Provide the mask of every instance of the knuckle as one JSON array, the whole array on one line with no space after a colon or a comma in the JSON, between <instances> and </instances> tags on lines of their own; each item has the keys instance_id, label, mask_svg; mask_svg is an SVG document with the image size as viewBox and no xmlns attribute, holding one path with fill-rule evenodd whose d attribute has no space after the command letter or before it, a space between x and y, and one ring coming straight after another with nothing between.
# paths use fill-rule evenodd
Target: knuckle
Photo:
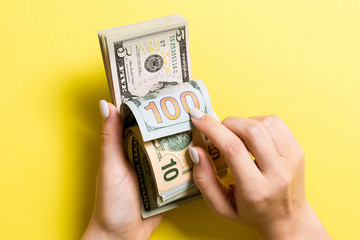
<instances>
[{"instance_id":1,"label":"knuckle","mask_svg":"<svg viewBox=\"0 0 360 240\"><path fill-rule=\"evenodd\" d=\"M115 133L110 133L106 131L103 131L102 134L102 147L106 148L107 147L111 145L113 145L122 146L123 142L121 135L120 137L119 137L114 134Z\"/></svg>"},{"instance_id":2,"label":"knuckle","mask_svg":"<svg viewBox=\"0 0 360 240\"><path fill-rule=\"evenodd\" d=\"M208 181L208 179L200 175L194 175L193 178L194 181L200 190L206 192L210 186L210 181Z\"/></svg>"},{"instance_id":3,"label":"knuckle","mask_svg":"<svg viewBox=\"0 0 360 240\"><path fill-rule=\"evenodd\" d=\"M251 140L253 140L260 136L264 133L264 127L262 123L258 121L250 121L248 125L246 126L245 131L246 136Z\"/></svg>"},{"instance_id":4,"label":"knuckle","mask_svg":"<svg viewBox=\"0 0 360 240\"><path fill-rule=\"evenodd\" d=\"M273 115L268 116L272 118L274 122L278 122L283 120L277 115L275 114L271 114Z\"/></svg>"},{"instance_id":5,"label":"knuckle","mask_svg":"<svg viewBox=\"0 0 360 240\"><path fill-rule=\"evenodd\" d=\"M272 115L264 117L261 121L264 126L269 130L275 129L276 125L276 120L274 116L276 115Z\"/></svg>"},{"instance_id":6,"label":"knuckle","mask_svg":"<svg viewBox=\"0 0 360 240\"><path fill-rule=\"evenodd\" d=\"M264 208L265 210L270 203L273 197L273 193L267 182L268 181L262 180L264 181L256 181L251 187L249 186L245 189L243 189L243 194L241 198L248 207L250 207L256 211L260 211L261 212Z\"/></svg>"},{"instance_id":7,"label":"knuckle","mask_svg":"<svg viewBox=\"0 0 360 240\"><path fill-rule=\"evenodd\" d=\"M111 141L111 136L112 138L111 134L107 133L109 132L103 131L102 134L102 146L105 147L109 145L110 145Z\"/></svg>"},{"instance_id":8,"label":"knuckle","mask_svg":"<svg viewBox=\"0 0 360 240\"><path fill-rule=\"evenodd\" d=\"M247 200L248 204L256 208L259 208L268 202L271 198L271 196L269 192L264 189L260 190L262 191L255 191L250 195L248 196Z\"/></svg>"},{"instance_id":9,"label":"knuckle","mask_svg":"<svg viewBox=\"0 0 360 240\"><path fill-rule=\"evenodd\" d=\"M290 174L282 173L280 174L278 174L277 189L281 192L287 191L290 187L292 183L292 178Z\"/></svg>"},{"instance_id":10,"label":"knuckle","mask_svg":"<svg viewBox=\"0 0 360 240\"><path fill-rule=\"evenodd\" d=\"M229 140L227 145L226 143L225 149L224 149L226 153L230 156L237 156L241 154L244 150L244 148L243 144L242 144L240 139L234 137L230 140Z\"/></svg>"},{"instance_id":11,"label":"knuckle","mask_svg":"<svg viewBox=\"0 0 360 240\"><path fill-rule=\"evenodd\" d=\"M235 117L229 116L231 117L226 117L228 118L223 119L221 123L226 126L228 126L234 121Z\"/></svg>"}]
</instances>

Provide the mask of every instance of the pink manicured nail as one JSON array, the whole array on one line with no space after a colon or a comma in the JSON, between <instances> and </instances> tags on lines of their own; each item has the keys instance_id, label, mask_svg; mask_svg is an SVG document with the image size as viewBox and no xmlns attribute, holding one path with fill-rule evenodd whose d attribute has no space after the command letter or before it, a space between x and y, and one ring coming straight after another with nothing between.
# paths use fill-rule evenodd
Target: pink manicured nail
<instances>
[{"instance_id":1,"label":"pink manicured nail","mask_svg":"<svg viewBox=\"0 0 360 240\"><path fill-rule=\"evenodd\" d=\"M107 102L104 100L100 100L99 105L102 116L106 119L109 115L109 108Z\"/></svg>"},{"instance_id":2,"label":"pink manicured nail","mask_svg":"<svg viewBox=\"0 0 360 240\"><path fill-rule=\"evenodd\" d=\"M198 151L195 149L197 148L189 147L189 152L191 159L195 165L198 165L199 163L199 158Z\"/></svg>"},{"instance_id":3,"label":"pink manicured nail","mask_svg":"<svg viewBox=\"0 0 360 240\"><path fill-rule=\"evenodd\" d=\"M204 117L204 113L198 109L197 108L193 108L189 110L189 112L190 116L195 118L196 119L202 119L200 118Z\"/></svg>"}]
</instances>

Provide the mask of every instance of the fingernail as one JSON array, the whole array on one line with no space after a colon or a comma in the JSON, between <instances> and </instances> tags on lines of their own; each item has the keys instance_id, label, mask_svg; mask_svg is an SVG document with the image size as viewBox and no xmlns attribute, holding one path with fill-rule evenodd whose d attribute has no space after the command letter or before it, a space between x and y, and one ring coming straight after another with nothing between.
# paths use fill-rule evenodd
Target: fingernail
<instances>
[{"instance_id":1,"label":"fingernail","mask_svg":"<svg viewBox=\"0 0 360 240\"><path fill-rule=\"evenodd\" d=\"M197 148L189 147L189 152L191 159L195 165L198 165L199 163L199 158L198 151L195 149Z\"/></svg>"},{"instance_id":2,"label":"fingernail","mask_svg":"<svg viewBox=\"0 0 360 240\"><path fill-rule=\"evenodd\" d=\"M102 116L106 119L109 115L109 108L107 102L104 100L100 100L99 105Z\"/></svg>"},{"instance_id":3,"label":"fingernail","mask_svg":"<svg viewBox=\"0 0 360 240\"><path fill-rule=\"evenodd\" d=\"M196 108L193 108L189 110L189 112L190 116L195 118L196 119L201 119L204 115L204 113L203 112Z\"/></svg>"}]
</instances>

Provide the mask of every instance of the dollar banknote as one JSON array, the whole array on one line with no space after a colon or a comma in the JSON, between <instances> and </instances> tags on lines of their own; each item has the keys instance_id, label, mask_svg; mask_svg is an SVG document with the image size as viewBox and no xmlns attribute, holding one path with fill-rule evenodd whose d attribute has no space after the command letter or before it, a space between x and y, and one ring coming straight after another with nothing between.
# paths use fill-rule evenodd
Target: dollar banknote
<instances>
[{"instance_id":1,"label":"dollar banknote","mask_svg":"<svg viewBox=\"0 0 360 240\"><path fill-rule=\"evenodd\" d=\"M209 95L206 86L200 79L196 79L189 82L155 91L144 96L126 101L121 107L121 114L125 121L125 128L137 124L140 128L144 142L154 139L170 135L187 131L193 127L190 122L189 109L193 108L197 108L213 117L213 112Z\"/></svg>"},{"instance_id":2,"label":"dollar banknote","mask_svg":"<svg viewBox=\"0 0 360 240\"><path fill-rule=\"evenodd\" d=\"M126 152L136 171L139 183L143 215L150 216L160 211L164 211L177 206L185 199L189 200L198 198L199 191L195 185L192 176L193 163L189 157L188 147L193 146L200 146L207 150L209 154L212 158L219 176L222 177L227 174L227 167L224 159L217 148L202 134L196 129L156 139L146 142L142 141L141 133L138 126L128 127L125 134Z\"/></svg>"},{"instance_id":3,"label":"dollar banknote","mask_svg":"<svg viewBox=\"0 0 360 240\"><path fill-rule=\"evenodd\" d=\"M177 15L172 15L167 17L152 20L145 22L104 30L98 33L106 73L109 87L113 101L119 109L122 102L144 95L165 87L181 83L186 82L192 79L188 34L188 24L184 17Z\"/></svg>"}]
</instances>

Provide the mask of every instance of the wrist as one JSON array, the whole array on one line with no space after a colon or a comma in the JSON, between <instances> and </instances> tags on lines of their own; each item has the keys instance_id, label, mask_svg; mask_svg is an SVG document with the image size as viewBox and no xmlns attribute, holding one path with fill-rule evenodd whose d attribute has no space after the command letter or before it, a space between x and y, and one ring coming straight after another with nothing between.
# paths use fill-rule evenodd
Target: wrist
<instances>
[{"instance_id":1,"label":"wrist","mask_svg":"<svg viewBox=\"0 0 360 240\"><path fill-rule=\"evenodd\" d=\"M324 226L323 226L315 212L309 203L305 201L302 207L298 211L293 213L287 218L281 220L265 230L262 234L260 234L261 239L268 240L286 240L290 239L295 240L302 240L304 239L309 240L314 239L319 240L326 240L331 239Z\"/></svg>"},{"instance_id":2,"label":"wrist","mask_svg":"<svg viewBox=\"0 0 360 240\"><path fill-rule=\"evenodd\" d=\"M144 228L140 226L141 227L135 226L128 226L124 228L123 227L124 231L119 231L118 227L109 228L105 226L96 217L92 217L87 228L84 233L81 239L84 240L117 240L121 239L132 240L144 240L149 238L152 232L146 232Z\"/></svg>"},{"instance_id":3,"label":"wrist","mask_svg":"<svg viewBox=\"0 0 360 240\"><path fill-rule=\"evenodd\" d=\"M82 240L99 240L99 239L103 240L107 240L120 239L120 236L110 231L108 231L101 226L101 225L96 219L92 218L91 219L82 237Z\"/></svg>"}]
</instances>

